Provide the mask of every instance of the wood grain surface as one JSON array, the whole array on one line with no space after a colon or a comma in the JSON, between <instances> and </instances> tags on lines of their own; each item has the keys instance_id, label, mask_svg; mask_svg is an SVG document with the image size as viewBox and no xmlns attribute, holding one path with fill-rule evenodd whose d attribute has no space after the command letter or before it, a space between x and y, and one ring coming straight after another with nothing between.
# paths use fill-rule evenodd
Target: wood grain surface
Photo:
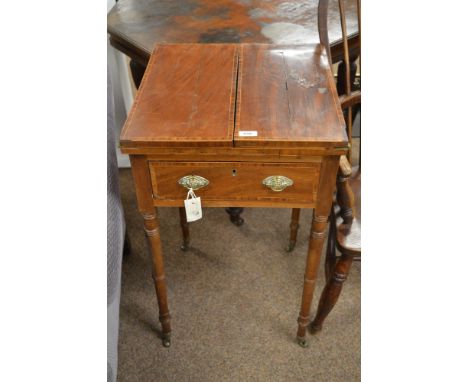
<instances>
[{"instance_id":1,"label":"wood grain surface","mask_svg":"<svg viewBox=\"0 0 468 382\"><path fill-rule=\"evenodd\" d=\"M320 171L321 163L292 163L288 164L270 163L194 162L187 163L175 162L149 162L153 188L153 198L157 200L173 200L180 201L186 199L187 189L178 184L179 179L188 175L196 175L201 176L209 181L209 185L196 190L196 194L201 197L204 203L211 200L267 200L273 203L290 200L298 202L313 203L316 197ZM262 184L263 179L275 175L281 175L289 178L295 183L280 192L273 191Z\"/></svg>"},{"instance_id":2,"label":"wood grain surface","mask_svg":"<svg viewBox=\"0 0 468 382\"><path fill-rule=\"evenodd\" d=\"M318 0L293 0L289 1L277 0L264 1L260 0L119 0L108 14L107 23L112 45L131 57L138 59L144 64L148 59L155 45L159 43L248 43L295 44L318 43L317 24L317 10ZM330 41L333 43L341 41L341 33L338 3L334 0L330 5ZM356 5L354 0L345 0L345 6L348 16L348 31L351 36L358 28Z\"/></svg>"},{"instance_id":3,"label":"wood grain surface","mask_svg":"<svg viewBox=\"0 0 468 382\"><path fill-rule=\"evenodd\" d=\"M121 136L121 146L147 145L152 146L232 146L235 92L237 69L237 47L233 45L211 45L179 44L177 45L158 45L155 49Z\"/></svg>"},{"instance_id":4,"label":"wood grain surface","mask_svg":"<svg viewBox=\"0 0 468 382\"><path fill-rule=\"evenodd\" d=\"M270 147L286 148L347 147L347 140L336 91L324 50L317 44L305 45L223 44L198 45L194 44L163 44L156 47L121 136L122 151L133 148L176 147L257 147L263 149ZM254 136L242 136L247 132L255 132Z\"/></svg>"},{"instance_id":5,"label":"wood grain surface","mask_svg":"<svg viewBox=\"0 0 468 382\"><path fill-rule=\"evenodd\" d=\"M283 147L288 146L342 146L348 144L343 122L339 117L339 102L325 53L320 45L280 45L246 44L241 46L236 115L235 146L258 146L262 147L275 146ZM242 131L255 131L257 136L242 136Z\"/></svg>"},{"instance_id":6,"label":"wood grain surface","mask_svg":"<svg viewBox=\"0 0 468 382\"><path fill-rule=\"evenodd\" d=\"M169 347L171 329L157 212L153 210L154 206L182 206L188 191L177 182L185 175L200 175L211 183L195 192L202 197L202 205L208 207L272 207L315 208L304 276L304 285L298 322L297 339L301 346L307 346L305 334L310 321L310 310L341 152L347 151L348 142L337 95L323 49L317 45L300 46L290 45L250 45L222 44L211 45L169 44L156 46L121 137L122 151L130 152L139 209L142 215L153 258L153 276L158 299L163 345ZM275 192L262 183L268 176L284 176L295 182L280 192ZM240 131L255 131L254 136L245 136ZM188 230L184 235L184 247L189 241ZM189 230L183 220L182 229Z\"/></svg>"}]
</instances>

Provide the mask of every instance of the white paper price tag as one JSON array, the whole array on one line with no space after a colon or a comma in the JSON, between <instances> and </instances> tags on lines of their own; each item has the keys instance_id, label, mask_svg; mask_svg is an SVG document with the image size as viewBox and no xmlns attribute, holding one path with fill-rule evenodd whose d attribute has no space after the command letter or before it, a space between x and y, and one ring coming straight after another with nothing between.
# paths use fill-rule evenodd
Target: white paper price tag
<instances>
[{"instance_id":1,"label":"white paper price tag","mask_svg":"<svg viewBox=\"0 0 468 382\"><path fill-rule=\"evenodd\" d=\"M201 219L202 217L201 198L196 196L192 189L190 189L187 195L187 199L185 200L184 201L187 220L187 222L192 222Z\"/></svg>"},{"instance_id":2,"label":"white paper price tag","mask_svg":"<svg viewBox=\"0 0 468 382\"><path fill-rule=\"evenodd\" d=\"M239 131L239 136L242 137L256 137L257 135L257 131Z\"/></svg>"}]
</instances>

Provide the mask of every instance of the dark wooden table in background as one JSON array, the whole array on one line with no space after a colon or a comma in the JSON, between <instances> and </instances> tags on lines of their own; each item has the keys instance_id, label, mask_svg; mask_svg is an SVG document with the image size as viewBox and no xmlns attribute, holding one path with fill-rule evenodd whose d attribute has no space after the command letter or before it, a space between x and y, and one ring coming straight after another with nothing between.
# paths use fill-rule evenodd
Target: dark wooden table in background
<instances>
[{"instance_id":1,"label":"dark wooden table in background","mask_svg":"<svg viewBox=\"0 0 468 382\"><path fill-rule=\"evenodd\" d=\"M288 1L272 0L268 1L254 0L119 0L108 15L108 29L111 45L131 58L132 73L138 87L155 43L251 43L298 44L318 43L317 10L318 0L296 0ZM341 28L337 1L331 1L329 12L329 37L332 42L332 49L333 62L342 60ZM355 1L345 1L351 52L357 44L357 17Z\"/></svg>"},{"instance_id":2,"label":"dark wooden table in background","mask_svg":"<svg viewBox=\"0 0 468 382\"><path fill-rule=\"evenodd\" d=\"M133 80L138 88L154 45L158 43L257 43L282 44L307 44L319 42L317 20L317 10L318 0L265 1L257 0L119 0L108 15L108 30L111 45L131 58L130 64ZM337 1L331 1L329 11L329 38L331 42L332 62L339 62L343 59L340 20ZM345 0L351 62L355 61L358 55L357 15L356 2ZM344 93L344 65L338 68L338 94ZM241 225L243 221L240 217L241 208L229 210L233 224ZM354 64L351 68L352 82L357 69Z\"/></svg>"}]
</instances>

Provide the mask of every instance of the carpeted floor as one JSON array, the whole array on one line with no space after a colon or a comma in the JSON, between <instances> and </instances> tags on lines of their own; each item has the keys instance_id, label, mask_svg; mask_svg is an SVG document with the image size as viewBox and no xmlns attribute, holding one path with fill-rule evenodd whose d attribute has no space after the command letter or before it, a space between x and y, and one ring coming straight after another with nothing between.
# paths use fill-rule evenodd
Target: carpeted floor
<instances>
[{"instance_id":1,"label":"carpeted floor","mask_svg":"<svg viewBox=\"0 0 468 382\"><path fill-rule=\"evenodd\" d=\"M141 218L137 211L130 169L121 169L120 173L121 189L132 253L124 258L120 318L119 361L118 380L122 382L131 381L157 382L178 381L356 381L360 380L360 262L355 262L337 305L328 318L321 333L310 338L310 348L300 348L295 339L312 211L302 209L297 247L293 253L285 253L289 229L290 209L261 209L245 208L243 215L246 223L240 228L231 224L223 208L205 208L203 220L190 224L192 250L185 252L180 251L181 235L177 208L161 208L159 213L168 287L169 306L172 317L172 346L164 349L158 336L159 325L156 299L151 276L151 261L143 231ZM313 302L312 315L315 310L325 280L322 267Z\"/></svg>"}]
</instances>

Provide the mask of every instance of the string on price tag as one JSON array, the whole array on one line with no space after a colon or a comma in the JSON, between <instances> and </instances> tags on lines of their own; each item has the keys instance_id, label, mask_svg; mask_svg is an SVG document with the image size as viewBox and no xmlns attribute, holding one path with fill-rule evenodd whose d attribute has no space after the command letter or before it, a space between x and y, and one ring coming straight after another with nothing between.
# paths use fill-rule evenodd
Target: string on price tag
<instances>
[{"instance_id":1,"label":"string on price tag","mask_svg":"<svg viewBox=\"0 0 468 382\"><path fill-rule=\"evenodd\" d=\"M196 196L192 188L190 188L187 194L186 200L184 200L187 222L190 222L198 220L202 218L201 198Z\"/></svg>"}]
</instances>

